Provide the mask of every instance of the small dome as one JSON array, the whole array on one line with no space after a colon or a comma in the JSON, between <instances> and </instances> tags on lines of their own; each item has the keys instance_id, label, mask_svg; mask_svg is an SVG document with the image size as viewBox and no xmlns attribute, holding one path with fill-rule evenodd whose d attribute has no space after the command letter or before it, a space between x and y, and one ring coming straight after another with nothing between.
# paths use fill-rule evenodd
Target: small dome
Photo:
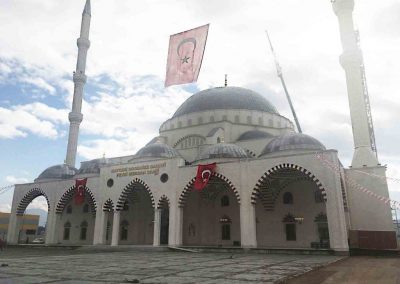
<instances>
[{"instance_id":1,"label":"small dome","mask_svg":"<svg viewBox=\"0 0 400 284\"><path fill-rule=\"evenodd\" d=\"M252 131L243 132L245 133L241 134L237 141L241 141L257 139L268 138L272 138L273 136L272 134L265 132L257 130L250 130Z\"/></svg>"},{"instance_id":2,"label":"small dome","mask_svg":"<svg viewBox=\"0 0 400 284\"><path fill-rule=\"evenodd\" d=\"M76 174L78 170L76 168L69 166L65 164L60 164L62 165L58 165L52 166L43 171L34 182L49 179L67 179L71 178Z\"/></svg>"},{"instance_id":3,"label":"small dome","mask_svg":"<svg viewBox=\"0 0 400 284\"><path fill-rule=\"evenodd\" d=\"M260 111L272 113L278 113L275 107L265 98L261 95L251 90L239 87L218 87L216 88L206 89L195 94L188 98L177 110L172 117L176 117L187 114L192 113L210 110L227 109L243 109Z\"/></svg>"},{"instance_id":4,"label":"small dome","mask_svg":"<svg viewBox=\"0 0 400 284\"><path fill-rule=\"evenodd\" d=\"M249 158L249 157L245 150L239 146L234 144L219 143L219 144L212 145L208 147L200 154L196 160L208 159L217 158Z\"/></svg>"},{"instance_id":5,"label":"small dome","mask_svg":"<svg viewBox=\"0 0 400 284\"><path fill-rule=\"evenodd\" d=\"M167 158L171 158L179 156L179 154L176 150L169 146L165 144L159 143L153 143L155 144L150 144L144 147L137 152L134 158L152 157Z\"/></svg>"},{"instance_id":6,"label":"small dome","mask_svg":"<svg viewBox=\"0 0 400 284\"><path fill-rule=\"evenodd\" d=\"M89 174L93 173L96 174L100 173L100 168L105 165L108 164L108 160L105 158L99 158L101 159L96 159L88 161L82 162L81 165L80 170L79 168L78 174Z\"/></svg>"},{"instance_id":7,"label":"small dome","mask_svg":"<svg viewBox=\"0 0 400 284\"><path fill-rule=\"evenodd\" d=\"M290 132L277 137L268 143L262 152L260 156L272 153L279 151L292 150L326 150L325 146L316 139L308 135L292 132Z\"/></svg>"}]
</instances>

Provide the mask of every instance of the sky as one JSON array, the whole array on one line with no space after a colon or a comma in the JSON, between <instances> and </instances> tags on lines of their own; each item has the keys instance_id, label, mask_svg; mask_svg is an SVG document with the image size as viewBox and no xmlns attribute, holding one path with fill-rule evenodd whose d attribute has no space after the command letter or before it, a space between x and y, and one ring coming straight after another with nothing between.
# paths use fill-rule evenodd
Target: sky
<instances>
[{"instance_id":1,"label":"sky","mask_svg":"<svg viewBox=\"0 0 400 284\"><path fill-rule=\"evenodd\" d=\"M84 118L80 128L77 162L95 158L134 154L157 134L160 124L170 117L183 101L196 91L224 85L224 74L228 74L228 85L248 88L258 92L275 105L281 115L293 119L276 71L265 33L268 29L303 131L319 140L329 149L337 149L342 162L346 167L350 165L353 151L353 142L344 71L340 66L338 58L342 51L337 20L329 0L296 1L292 0L212 0L153 0L141 1L119 0L93 0L92 5L92 16L87 66L88 81L86 85L82 110ZM79 33L84 0L1 0L0 8L0 187L18 183L32 182L45 168L64 162L68 133L68 113L71 107L73 90L72 73L75 68L77 53L76 41ZM396 0L356 0L354 15L355 24L360 33L379 158L382 165L387 165L387 176L400 179L400 138L398 86L400 69L400 2ZM197 83L164 88L169 35L210 23L210 27L202 67ZM0 195L0 211L10 211L13 189ZM390 196L400 202L400 184L389 180ZM44 202L34 201L31 206L46 209Z\"/></svg>"}]
</instances>

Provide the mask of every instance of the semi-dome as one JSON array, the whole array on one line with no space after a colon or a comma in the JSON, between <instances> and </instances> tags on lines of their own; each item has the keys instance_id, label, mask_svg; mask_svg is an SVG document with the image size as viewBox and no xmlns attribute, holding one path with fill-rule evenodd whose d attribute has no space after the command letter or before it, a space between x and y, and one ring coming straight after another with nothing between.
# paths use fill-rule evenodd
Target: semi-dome
<instances>
[{"instance_id":1,"label":"semi-dome","mask_svg":"<svg viewBox=\"0 0 400 284\"><path fill-rule=\"evenodd\" d=\"M212 145L208 147L200 154L196 160L208 159L217 158L249 158L249 157L245 150L239 146L234 144L220 143L218 144Z\"/></svg>"},{"instance_id":2,"label":"semi-dome","mask_svg":"<svg viewBox=\"0 0 400 284\"><path fill-rule=\"evenodd\" d=\"M169 146L165 144L161 143L153 143L155 144L150 144L144 147L137 152L134 158L154 157L161 158L171 158L179 156L179 154L176 150Z\"/></svg>"},{"instance_id":3,"label":"semi-dome","mask_svg":"<svg viewBox=\"0 0 400 284\"><path fill-rule=\"evenodd\" d=\"M187 114L204 111L222 109L243 109L260 111L272 113L278 113L275 107L265 98L259 94L251 90L239 87L218 87L201 91L188 98L177 110L172 117L176 117Z\"/></svg>"},{"instance_id":4,"label":"semi-dome","mask_svg":"<svg viewBox=\"0 0 400 284\"><path fill-rule=\"evenodd\" d=\"M100 173L100 168L103 166L108 164L108 160L105 158L98 158L100 159L89 160L91 161L86 161L81 163L81 166L78 171L78 174L92 174L92 173L96 174Z\"/></svg>"},{"instance_id":5,"label":"semi-dome","mask_svg":"<svg viewBox=\"0 0 400 284\"><path fill-rule=\"evenodd\" d=\"M267 138L271 138L274 136L271 134L263 131L257 130L252 130L245 132L242 134L240 136L237 140L238 141L243 141L257 139Z\"/></svg>"},{"instance_id":6,"label":"semi-dome","mask_svg":"<svg viewBox=\"0 0 400 284\"><path fill-rule=\"evenodd\" d=\"M308 135L292 132L290 132L277 137L268 143L262 152L260 156L280 151L291 150L324 150L326 149L324 145L316 139Z\"/></svg>"},{"instance_id":7,"label":"semi-dome","mask_svg":"<svg viewBox=\"0 0 400 284\"><path fill-rule=\"evenodd\" d=\"M35 180L35 182L50 179L67 179L71 178L76 174L78 170L75 168L65 164L60 164L62 165L58 165L52 166L43 171Z\"/></svg>"}]
</instances>

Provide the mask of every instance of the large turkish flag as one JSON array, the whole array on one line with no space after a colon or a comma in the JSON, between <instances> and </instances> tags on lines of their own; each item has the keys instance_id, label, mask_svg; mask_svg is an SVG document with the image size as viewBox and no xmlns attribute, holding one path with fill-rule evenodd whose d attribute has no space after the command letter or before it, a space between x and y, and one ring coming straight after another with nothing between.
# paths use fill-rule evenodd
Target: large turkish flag
<instances>
[{"instance_id":1,"label":"large turkish flag","mask_svg":"<svg viewBox=\"0 0 400 284\"><path fill-rule=\"evenodd\" d=\"M78 205L83 203L85 198L85 191L87 180L87 178L83 178L85 179L76 179L75 192L75 203Z\"/></svg>"},{"instance_id":2,"label":"large turkish flag","mask_svg":"<svg viewBox=\"0 0 400 284\"><path fill-rule=\"evenodd\" d=\"M207 38L209 25L206 25L170 36L169 49L167 63L167 68L165 86L166 87L173 85L184 84L197 81L205 48Z\"/></svg>"},{"instance_id":3,"label":"large turkish flag","mask_svg":"<svg viewBox=\"0 0 400 284\"><path fill-rule=\"evenodd\" d=\"M209 179L211 178L212 174L215 170L216 166L216 163L211 163L213 164L199 165L198 164L198 168L195 182L194 183L194 188L198 190L202 190L208 183Z\"/></svg>"}]
</instances>

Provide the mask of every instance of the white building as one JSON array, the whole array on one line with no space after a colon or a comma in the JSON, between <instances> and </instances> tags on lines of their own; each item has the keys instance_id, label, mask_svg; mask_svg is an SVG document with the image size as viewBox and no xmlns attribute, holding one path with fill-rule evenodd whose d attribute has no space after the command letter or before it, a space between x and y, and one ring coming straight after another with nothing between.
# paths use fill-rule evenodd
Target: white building
<instances>
[{"instance_id":1,"label":"white building","mask_svg":"<svg viewBox=\"0 0 400 284\"><path fill-rule=\"evenodd\" d=\"M134 155L82 162L79 169L74 168L79 127L82 120L81 105L85 75L86 54L89 47L90 1L87 0L83 15L81 36L78 40L79 51L77 69L74 75L75 86L73 107L69 117L71 124L66 163L50 167L41 173L34 183L16 185L9 228L8 243L16 243L21 216L30 202L38 196L45 196L48 206L46 244L107 245L133 244L138 245L203 246L240 246L246 248L329 248L338 253L346 253L351 245L355 247L392 248L396 239L389 205L356 189L355 185L367 188L378 197L389 198L386 181L373 175L385 176L385 167L381 166L372 150L366 108L364 104L358 52L352 28L353 0L336 0L333 4L340 22L344 51L341 62L346 72L355 146L355 153L351 169L341 166L336 149L327 149L316 139L305 134L296 133L290 120L280 115L278 111L264 96L240 87L221 87L205 90L193 95L182 104L171 118L160 126L159 135ZM206 189L199 191L193 189L198 164L218 163ZM85 201L82 205L75 205L75 179L87 178ZM373 239L386 240L379 247L374 244Z\"/></svg>"}]
</instances>

